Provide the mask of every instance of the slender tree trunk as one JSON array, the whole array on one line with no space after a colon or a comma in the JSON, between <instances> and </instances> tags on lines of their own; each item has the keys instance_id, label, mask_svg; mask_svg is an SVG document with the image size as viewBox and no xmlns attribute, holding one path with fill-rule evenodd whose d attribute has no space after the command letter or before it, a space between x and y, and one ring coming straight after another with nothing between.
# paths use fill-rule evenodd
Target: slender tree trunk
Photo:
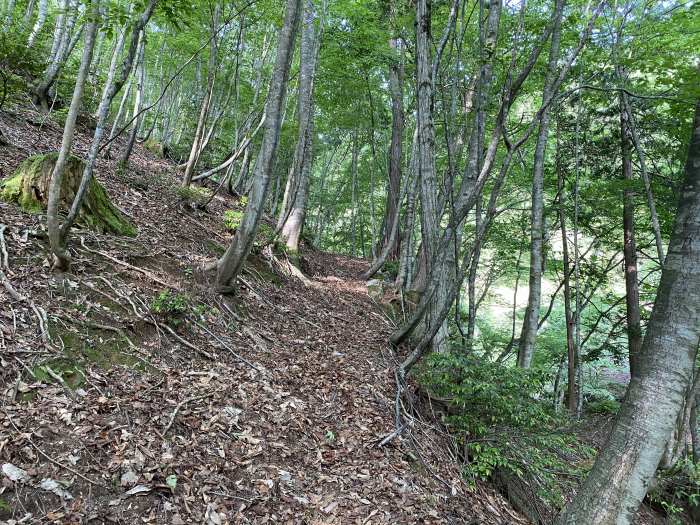
<instances>
[{"instance_id":1,"label":"slender tree trunk","mask_svg":"<svg viewBox=\"0 0 700 525\"><path fill-rule=\"evenodd\" d=\"M151 0L136 22L133 31L129 48L117 75L117 65L124 47L127 28L118 36L115 46L96 117L95 130L80 184L60 233L60 253L56 256L62 259L64 265L68 264L70 260L65 247L68 233L81 209L82 204L91 182L108 113L112 101L125 82L132 68L140 32L148 22L153 13L157 0Z\"/></svg>"},{"instance_id":2,"label":"slender tree trunk","mask_svg":"<svg viewBox=\"0 0 700 525\"><path fill-rule=\"evenodd\" d=\"M639 374L639 361L642 344L641 321L639 301L639 290L635 233L635 191L630 187L625 187L623 194L624 268L625 272L627 330L630 375L636 378ZM631 185L633 181L630 135L626 112L620 99L620 133L623 179L627 185Z\"/></svg>"},{"instance_id":3,"label":"slender tree trunk","mask_svg":"<svg viewBox=\"0 0 700 525\"><path fill-rule=\"evenodd\" d=\"M418 193L419 177L417 170L417 127L413 135L411 154L409 164L409 187L407 197L407 201L403 231L404 233L401 245L401 253L395 286L400 289L404 290L410 287L410 281L412 276L411 267L411 262L413 257L412 248L414 240L415 207L416 201L416 194Z\"/></svg>"},{"instance_id":4,"label":"slender tree trunk","mask_svg":"<svg viewBox=\"0 0 700 525\"><path fill-rule=\"evenodd\" d=\"M118 107L118 110L114 118L114 121L109 134L108 141L109 143L105 149L104 155L105 159L110 157L111 148L114 143L113 140L116 134L123 116L127 101L131 91L133 76L130 76Z\"/></svg>"},{"instance_id":5,"label":"slender tree trunk","mask_svg":"<svg viewBox=\"0 0 700 525\"><path fill-rule=\"evenodd\" d=\"M34 43L36 38L40 32L43 27L47 17L48 5L48 0L40 0L38 7L38 14L36 22L33 26L28 38L27 47L30 48L32 47Z\"/></svg>"},{"instance_id":6,"label":"slender tree trunk","mask_svg":"<svg viewBox=\"0 0 700 525\"><path fill-rule=\"evenodd\" d=\"M216 70L218 50L216 31L218 31L219 19L221 11L221 4L217 2L215 8L211 29L212 33L212 37L210 43L210 51L208 63L208 69L207 86L202 99L198 121L194 137L183 177L182 185L187 188L191 183L196 161L198 157L207 117L209 113L216 75Z\"/></svg>"},{"instance_id":7,"label":"slender tree trunk","mask_svg":"<svg viewBox=\"0 0 700 525\"><path fill-rule=\"evenodd\" d=\"M396 233L392 235L394 224L399 221L399 200L401 176L402 148L404 125L403 90L403 79L404 73L402 56L392 61L389 70L389 84L391 96L392 116L392 128L389 152L389 168L384 221L384 236L382 240L382 248L389 246L389 258L395 258L399 253L401 235L397 225ZM393 49L399 49L403 55L403 47L398 39L392 39L390 44Z\"/></svg>"},{"instance_id":8,"label":"slender tree trunk","mask_svg":"<svg viewBox=\"0 0 700 525\"><path fill-rule=\"evenodd\" d=\"M32 95L33 102L47 112L50 107L50 93L59 74L62 68L81 36L85 26L80 27L77 31L73 32L77 16L77 5L73 10L70 6L70 0L66 0L63 7L68 11L64 16L59 35L58 43L47 68L42 78L34 89Z\"/></svg>"},{"instance_id":9,"label":"slender tree trunk","mask_svg":"<svg viewBox=\"0 0 700 525\"><path fill-rule=\"evenodd\" d=\"M566 184L559 160L559 127L557 123L557 140L556 167L558 178L558 207L562 241L563 262L564 304L566 328L567 356L567 403L570 411L575 413L578 398L576 390L576 383L577 353L575 345L575 334L574 317L571 304L571 290L570 281L571 269L569 253L569 245L565 205L567 199L566 194Z\"/></svg>"},{"instance_id":10,"label":"slender tree trunk","mask_svg":"<svg viewBox=\"0 0 700 525\"><path fill-rule=\"evenodd\" d=\"M145 77L145 61L144 57L146 38L145 29L141 29L141 34L138 54L136 91L134 101L133 118L135 119L132 125L125 149L120 158L119 164L125 167L128 165L129 158L132 152L143 118L140 114L142 105Z\"/></svg>"},{"instance_id":11,"label":"slender tree trunk","mask_svg":"<svg viewBox=\"0 0 700 525\"><path fill-rule=\"evenodd\" d=\"M356 200L357 180L358 162L359 153L358 136L357 130L354 129L352 150L351 173L351 235L351 254L354 258L356 255L356 217L357 213Z\"/></svg>"},{"instance_id":12,"label":"slender tree trunk","mask_svg":"<svg viewBox=\"0 0 700 525\"><path fill-rule=\"evenodd\" d=\"M541 286L543 266L544 204L544 173L545 153L549 129L549 111L545 110L541 117L533 164L533 173L531 219L530 269L528 302L520 338L518 356L518 366L529 369L534 355L541 301ZM561 24L565 0L555 0L554 23L550 48L548 68L543 91L543 100L553 96L553 85L557 77L557 64L559 57L559 53L561 34Z\"/></svg>"},{"instance_id":13,"label":"slender tree trunk","mask_svg":"<svg viewBox=\"0 0 700 525\"><path fill-rule=\"evenodd\" d=\"M257 164L252 188L243 220L230 246L217 264L217 290L222 293L230 293L235 289L234 282L243 265L252 245L262 213L269 186L270 177L276 158L282 115L290 68L298 25L299 14L301 10L301 0L287 0L284 22L280 34L275 65L265 111L266 117L265 132Z\"/></svg>"},{"instance_id":14,"label":"slender tree trunk","mask_svg":"<svg viewBox=\"0 0 700 525\"><path fill-rule=\"evenodd\" d=\"M637 133L634 116L628 94L623 91L620 94L621 111L625 113L626 126L628 130L628 137L634 146L639 162L640 170L644 184L647 201L650 213L651 223L655 241L659 263L662 267L664 262L664 254L663 243L660 230L660 226L646 163L646 157ZM616 67L619 80L623 81L627 78L621 66Z\"/></svg>"},{"instance_id":15,"label":"slender tree trunk","mask_svg":"<svg viewBox=\"0 0 700 525\"><path fill-rule=\"evenodd\" d=\"M695 104L695 115L678 211L654 306L644 340L640 362L640 374L632 379L625 401L606 443L580 491L558 518L557 525L581 524L620 525L632 523L653 478L667 442L671 435L693 373L700 337L700 252L700 99Z\"/></svg>"},{"instance_id":16,"label":"slender tree trunk","mask_svg":"<svg viewBox=\"0 0 700 525\"><path fill-rule=\"evenodd\" d=\"M50 247L55 256L55 268L61 271L68 269L69 260L65 255L62 244L59 216L59 208L62 184L63 172L71 152L76 120L81 106L84 86L89 70L97 31L100 1L96 0L90 3L91 15L87 23L83 51L72 98L64 128L62 143L57 160L52 173L48 191L47 224Z\"/></svg>"}]
</instances>

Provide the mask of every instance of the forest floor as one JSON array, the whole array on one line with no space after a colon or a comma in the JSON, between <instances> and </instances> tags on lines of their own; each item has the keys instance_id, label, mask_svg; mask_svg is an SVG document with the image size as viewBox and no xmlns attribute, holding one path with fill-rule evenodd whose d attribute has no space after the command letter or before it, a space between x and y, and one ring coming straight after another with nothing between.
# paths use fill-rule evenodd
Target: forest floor
<instances>
[{"instance_id":1,"label":"forest floor","mask_svg":"<svg viewBox=\"0 0 700 525\"><path fill-rule=\"evenodd\" d=\"M367 261L308 250L303 255L306 283L284 273L285 261L257 248L232 298L212 293L209 279L199 268L216 258L232 236L223 223L224 210L238 208L233 197L217 196L205 212L184 207L176 192L179 174L172 165L137 146L128 169L119 173L113 160L99 160L97 175L118 207L139 227L137 238L105 236L79 229L72 232L72 273L59 275L49 269L44 216L26 214L17 207L0 202L0 224L5 226L3 244L9 254L5 274L25 300L15 300L0 286L0 523L207 523L358 523L525 523L491 485L465 486L448 437L434 414L414 414L409 430L380 447L380 443L395 430L393 368L397 358L385 342L394 325L358 278ZM62 128L30 110L0 112L0 179L10 175L25 157L58 149ZM83 121L76 136L75 153L84 157L92 129Z\"/></svg>"}]
</instances>

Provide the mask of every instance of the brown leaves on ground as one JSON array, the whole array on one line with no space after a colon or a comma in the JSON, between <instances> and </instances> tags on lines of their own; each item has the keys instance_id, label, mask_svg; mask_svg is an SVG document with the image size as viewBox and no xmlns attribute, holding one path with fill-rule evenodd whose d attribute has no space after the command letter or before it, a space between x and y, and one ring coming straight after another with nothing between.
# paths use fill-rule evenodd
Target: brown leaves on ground
<instances>
[{"instance_id":1,"label":"brown leaves on ground","mask_svg":"<svg viewBox=\"0 0 700 525\"><path fill-rule=\"evenodd\" d=\"M13 299L0 287L0 465L0 519L8 523L295 523L323 524L434 523L514 523L522 521L489 486L465 487L438 422L416 417L409 430L380 449L376 444L394 430L394 358L386 343L391 324L366 294L365 284L356 280L366 262L318 252L305 254L313 286L274 274L273 266L258 256L247 269L235 298L222 298L213 294L199 268L230 240L222 221L223 211L235 205L228 197L215 198L207 212L185 210L173 192L178 176L172 166L137 147L128 172L116 176L112 161L99 160L97 175L117 204L140 228L137 239L123 239L77 231L72 234L73 274L57 276L47 267L44 217L26 215L15 207L0 202L0 223L4 224L10 266L4 271L15 288L45 312L50 330L42 335L38 315L28 302ZM60 129L33 113L0 114L0 129L11 145L0 148L0 168L6 177L24 157L58 147ZM165 315L153 311L152 304L165 288L186 303L182 310ZM81 129L75 142L78 156L86 150L89 130Z\"/></svg>"}]
</instances>

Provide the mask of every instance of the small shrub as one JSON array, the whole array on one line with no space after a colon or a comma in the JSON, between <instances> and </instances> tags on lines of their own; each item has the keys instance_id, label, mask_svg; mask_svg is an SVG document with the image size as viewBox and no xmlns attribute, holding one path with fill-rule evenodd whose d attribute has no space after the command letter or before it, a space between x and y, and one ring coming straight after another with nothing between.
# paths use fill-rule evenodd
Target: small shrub
<instances>
[{"instance_id":1,"label":"small shrub","mask_svg":"<svg viewBox=\"0 0 700 525\"><path fill-rule=\"evenodd\" d=\"M524 481L538 497L554 507L563 503L563 486L582 473L582 465L587 465L594 452L577 441L574 435L561 430L566 421L553 411L550 403L543 400L548 375L536 369L525 370L478 358L470 354L431 354L419 373L419 380L433 397L449 400L450 414L444 419L468 454L468 460L464 467L465 477L470 481L489 478L498 470L502 469Z\"/></svg>"},{"instance_id":2,"label":"small shrub","mask_svg":"<svg viewBox=\"0 0 700 525\"><path fill-rule=\"evenodd\" d=\"M606 400L602 400L589 403L586 407L587 410L592 413L603 414L616 414L621 406L619 401L612 399L608 399Z\"/></svg>"},{"instance_id":3,"label":"small shrub","mask_svg":"<svg viewBox=\"0 0 700 525\"><path fill-rule=\"evenodd\" d=\"M236 231L239 227L242 221L245 212L238 210L226 210L224 213L224 217L223 219L226 229L232 231Z\"/></svg>"},{"instance_id":4,"label":"small shrub","mask_svg":"<svg viewBox=\"0 0 700 525\"><path fill-rule=\"evenodd\" d=\"M152 313L158 315L171 325L178 326L182 323L183 318L189 309L190 302L187 296L183 294L174 293L169 290L166 290L159 293L152 301L150 305Z\"/></svg>"},{"instance_id":5,"label":"small shrub","mask_svg":"<svg viewBox=\"0 0 700 525\"><path fill-rule=\"evenodd\" d=\"M387 260L384 264L382 270L383 273L391 278L391 280L395 280L399 270L399 264L400 264L398 260Z\"/></svg>"},{"instance_id":6,"label":"small shrub","mask_svg":"<svg viewBox=\"0 0 700 525\"><path fill-rule=\"evenodd\" d=\"M668 470L661 470L657 472L657 481L648 495L650 501L662 508L667 515L668 523L673 525L689 522L684 519L684 510L694 515L700 508L700 463L695 463L688 457L684 457Z\"/></svg>"}]
</instances>

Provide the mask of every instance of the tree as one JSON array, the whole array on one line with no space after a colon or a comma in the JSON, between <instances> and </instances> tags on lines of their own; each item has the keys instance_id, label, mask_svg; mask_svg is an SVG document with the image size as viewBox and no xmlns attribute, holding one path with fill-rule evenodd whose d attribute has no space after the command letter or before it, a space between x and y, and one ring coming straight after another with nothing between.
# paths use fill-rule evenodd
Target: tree
<instances>
[{"instance_id":1,"label":"tree","mask_svg":"<svg viewBox=\"0 0 700 525\"><path fill-rule=\"evenodd\" d=\"M528 303L520 337L518 353L518 367L527 368L531 365L535 349L535 343L538 329L541 295L541 286L543 266L544 218L544 169L546 149L549 132L549 110L545 107L540 120L533 162L533 174L531 212L530 267L528 299ZM556 0L554 10L554 22L550 47L548 67L542 94L543 100L554 95L553 89L557 76L563 12L565 4L564 0Z\"/></svg>"},{"instance_id":2,"label":"tree","mask_svg":"<svg viewBox=\"0 0 700 525\"><path fill-rule=\"evenodd\" d=\"M316 22L317 14L312 1L305 0L300 49L300 65L298 103L299 134L291 169L288 177L282 206L280 210L278 225L281 230L281 237L288 251L294 255L298 251L300 238L306 215L313 156L314 116L313 90L321 38L322 21Z\"/></svg>"},{"instance_id":3,"label":"tree","mask_svg":"<svg viewBox=\"0 0 700 525\"><path fill-rule=\"evenodd\" d=\"M671 435L693 374L700 337L700 273L700 98L696 103L693 125L678 210L656 299L641 351L638 376L632 378L625 401L606 443L581 489L557 520L558 525L594 524L631 524L653 478L667 442Z\"/></svg>"},{"instance_id":4,"label":"tree","mask_svg":"<svg viewBox=\"0 0 700 525\"><path fill-rule=\"evenodd\" d=\"M63 253L59 217L59 207L62 184L63 171L70 155L78 112L81 106L85 81L89 72L98 24L100 0L94 0L90 5L89 17L86 26L84 47L72 98L64 128L62 142L57 161L52 172L48 195L47 224L51 249L54 254ZM65 257L56 257L55 266L60 270L67 270L67 262Z\"/></svg>"},{"instance_id":5,"label":"tree","mask_svg":"<svg viewBox=\"0 0 700 525\"><path fill-rule=\"evenodd\" d=\"M298 25L299 14L301 10L301 0L287 0L284 22L280 33L274 70L265 108L265 130L250 194L243 219L229 247L217 264L217 272L216 289L222 293L231 293L234 289L234 282L244 263L251 249L261 216L268 191L271 174L277 152L282 115L290 67Z\"/></svg>"}]
</instances>

